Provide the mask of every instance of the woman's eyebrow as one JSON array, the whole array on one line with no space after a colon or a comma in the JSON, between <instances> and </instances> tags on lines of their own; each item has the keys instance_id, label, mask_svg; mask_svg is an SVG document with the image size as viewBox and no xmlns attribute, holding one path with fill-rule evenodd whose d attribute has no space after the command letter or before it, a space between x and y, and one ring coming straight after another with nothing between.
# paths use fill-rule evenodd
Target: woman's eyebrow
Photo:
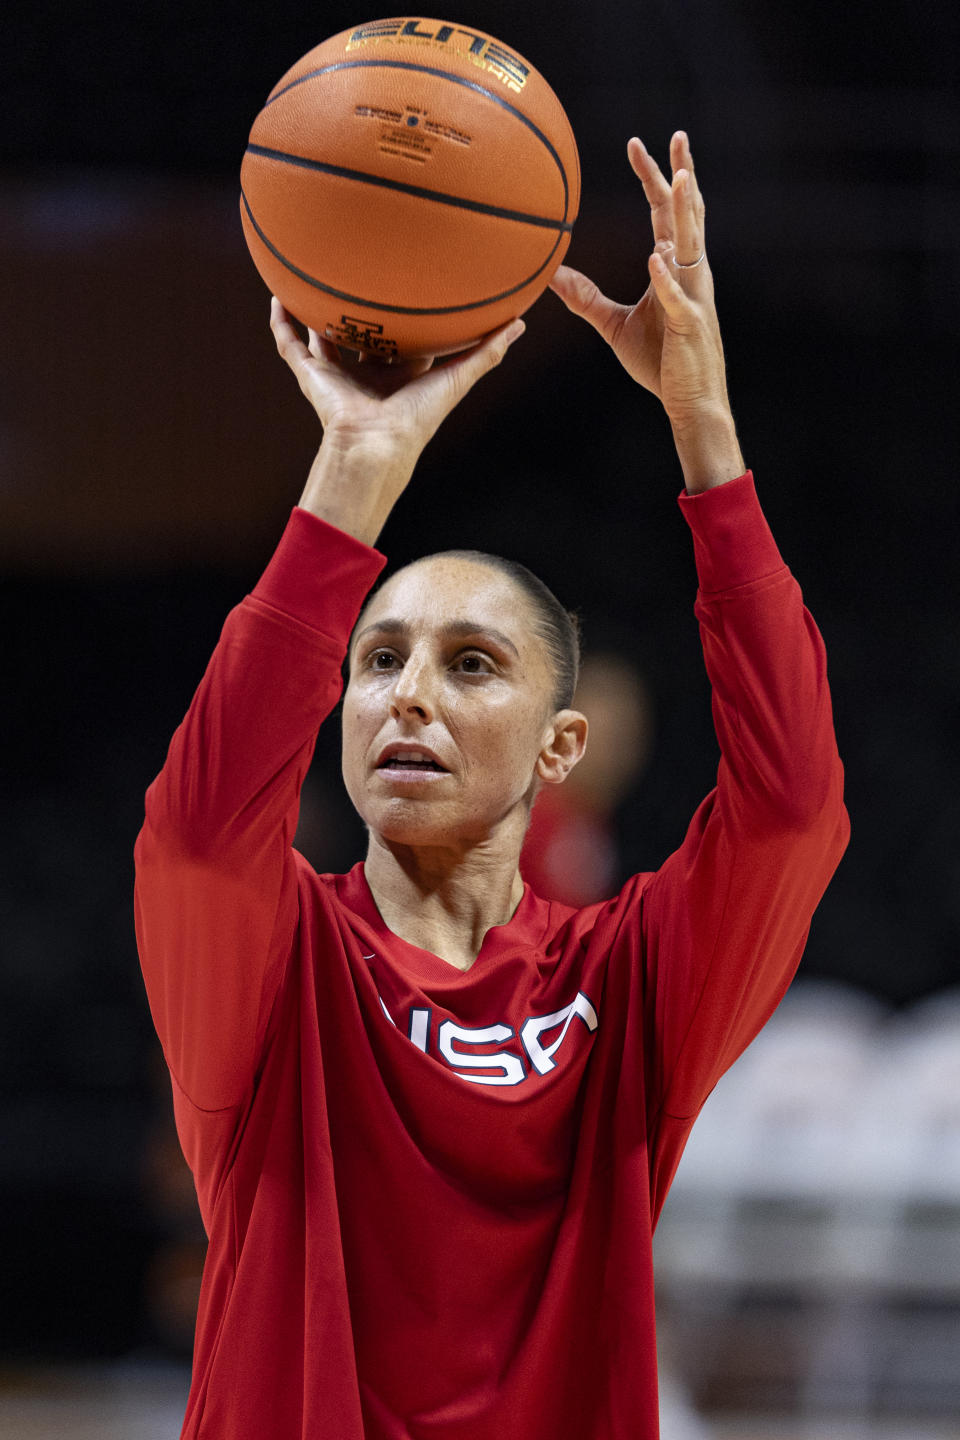
<instances>
[{"instance_id":1,"label":"woman's eyebrow","mask_svg":"<svg viewBox=\"0 0 960 1440\"><path fill-rule=\"evenodd\" d=\"M372 623L356 634L355 643L368 634L395 634L406 635L408 628L406 622L400 619L386 618L386 619Z\"/></svg>"},{"instance_id":2,"label":"woman's eyebrow","mask_svg":"<svg viewBox=\"0 0 960 1440\"><path fill-rule=\"evenodd\" d=\"M484 636L492 640L510 651L519 659L519 653L516 646L507 636L497 629L486 624L464 619L466 620L450 622L443 627L444 633L454 638L465 638L471 636Z\"/></svg>"},{"instance_id":3,"label":"woman's eyebrow","mask_svg":"<svg viewBox=\"0 0 960 1440\"><path fill-rule=\"evenodd\" d=\"M485 636L509 651L519 659L519 653L515 644L501 631L484 623L465 619L446 623L442 628L442 633L452 638L464 638L472 636ZM388 617L364 627L355 638L357 642L369 634L408 636L410 626L404 619Z\"/></svg>"}]
</instances>

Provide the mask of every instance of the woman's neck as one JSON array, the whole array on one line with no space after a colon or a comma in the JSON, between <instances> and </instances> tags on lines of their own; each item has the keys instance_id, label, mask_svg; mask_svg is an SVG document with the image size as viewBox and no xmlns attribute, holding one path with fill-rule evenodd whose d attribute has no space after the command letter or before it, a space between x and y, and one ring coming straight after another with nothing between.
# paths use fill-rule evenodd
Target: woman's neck
<instances>
[{"instance_id":1,"label":"woman's neck","mask_svg":"<svg viewBox=\"0 0 960 1440\"><path fill-rule=\"evenodd\" d=\"M402 939L432 953L461 970L469 970L478 955L488 929L506 923L517 909L524 890L513 846L501 853L478 845L464 855L439 848L393 845L372 834L363 871L384 924Z\"/></svg>"}]
</instances>

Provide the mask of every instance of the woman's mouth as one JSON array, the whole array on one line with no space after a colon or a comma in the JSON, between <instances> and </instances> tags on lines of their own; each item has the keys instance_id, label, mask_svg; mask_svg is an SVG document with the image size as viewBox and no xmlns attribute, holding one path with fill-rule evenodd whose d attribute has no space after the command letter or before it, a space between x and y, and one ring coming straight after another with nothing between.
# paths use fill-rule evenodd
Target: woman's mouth
<instances>
[{"instance_id":1,"label":"woman's mouth","mask_svg":"<svg viewBox=\"0 0 960 1440\"><path fill-rule=\"evenodd\" d=\"M414 775L418 776L449 773L431 752L415 747L390 746L384 753L378 763L377 769L382 773L390 774L398 777L402 775Z\"/></svg>"}]
</instances>

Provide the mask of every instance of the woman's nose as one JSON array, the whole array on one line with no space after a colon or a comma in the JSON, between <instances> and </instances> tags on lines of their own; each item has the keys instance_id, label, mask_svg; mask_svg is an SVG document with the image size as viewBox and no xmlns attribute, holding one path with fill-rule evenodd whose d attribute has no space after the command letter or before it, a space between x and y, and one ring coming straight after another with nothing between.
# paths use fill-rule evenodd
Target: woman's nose
<instances>
[{"instance_id":1,"label":"woman's nose","mask_svg":"<svg viewBox=\"0 0 960 1440\"><path fill-rule=\"evenodd\" d=\"M415 714L428 723L433 717L433 686L428 664L411 656L398 673L391 695L391 710L398 716Z\"/></svg>"}]
</instances>

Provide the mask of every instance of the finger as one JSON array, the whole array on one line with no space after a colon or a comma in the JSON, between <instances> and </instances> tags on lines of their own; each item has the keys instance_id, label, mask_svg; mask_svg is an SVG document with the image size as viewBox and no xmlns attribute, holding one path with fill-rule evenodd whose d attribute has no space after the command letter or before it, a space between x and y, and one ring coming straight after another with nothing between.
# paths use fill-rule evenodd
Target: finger
<instances>
[{"instance_id":1,"label":"finger","mask_svg":"<svg viewBox=\"0 0 960 1440\"><path fill-rule=\"evenodd\" d=\"M633 137L628 143L628 159L635 173L641 181L645 196L650 206L652 227L655 243L671 242L674 236L673 223L673 208L671 187L656 162L638 137Z\"/></svg>"},{"instance_id":2,"label":"finger","mask_svg":"<svg viewBox=\"0 0 960 1440\"><path fill-rule=\"evenodd\" d=\"M270 326L273 333L278 352L292 370L296 370L306 360L310 358L310 352L281 303L276 297L271 296Z\"/></svg>"},{"instance_id":3,"label":"finger","mask_svg":"<svg viewBox=\"0 0 960 1440\"><path fill-rule=\"evenodd\" d=\"M696 327L697 313L692 301L675 278L675 270L658 251L654 251L649 258L648 267L653 288L670 324L675 331L691 331Z\"/></svg>"},{"instance_id":4,"label":"finger","mask_svg":"<svg viewBox=\"0 0 960 1440\"><path fill-rule=\"evenodd\" d=\"M439 391L446 395L445 414L449 412L478 381L501 362L510 346L523 334L526 328L524 321L518 318L493 332L471 349L454 355L434 366L412 384L425 395Z\"/></svg>"},{"instance_id":5,"label":"finger","mask_svg":"<svg viewBox=\"0 0 960 1440\"><path fill-rule=\"evenodd\" d=\"M500 362L512 344L524 333L526 326L522 319L516 318L488 334L480 342L466 350L443 359L434 371L470 375L469 385Z\"/></svg>"},{"instance_id":6,"label":"finger","mask_svg":"<svg viewBox=\"0 0 960 1440\"><path fill-rule=\"evenodd\" d=\"M699 195L699 186L688 133L678 129L671 138L671 165L673 173L682 168L688 170L693 180L694 192Z\"/></svg>"},{"instance_id":7,"label":"finger","mask_svg":"<svg viewBox=\"0 0 960 1440\"><path fill-rule=\"evenodd\" d=\"M696 204L702 204L702 199L688 135L685 131L676 131L671 140L671 161L672 171L674 175L681 169L688 171L691 197Z\"/></svg>"},{"instance_id":8,"label":"finger","mask_svg":"<svg viewBox=\"0 0 960 1440\"><path fill-rule=\"evenodd\" d=\"M315 358L329 364L339 364L341 359L340 352L332 341L315 330L311 328L308 331L308 349Z\"/></svg>"},{"instance_id":9,"label":"finger","mask_svg":"<svg viewBox=\"0 0 960 1440\"><path fill-rule=\"evenodd\" d=\"M403 362L395 363L394 368L402 371L404 375L410 378L417 378L431 370L434 363L435 357L430 355L416 358Z\"/></svg>"},{"instance_id":10,"label":"finger","mask_svg":"<svg viewBox=\"0 0 960 1440\"><path fill-rule=\"evenodd\" d=\"M275 336L281 331L288 331L292 334L296 334L289 315L282 304L276 296L271 295L270 310L270 326Z\"/></svg>"},{"instance_id":11,"label":"finger","mask_svg":"<svg viewBox=\"0 0 960 1440\"><path fill-rule=\"evenodd\" d=\"M416 380L427 373L433 365L433 357L418 357L407 360L387 360L382 358L366 356L363 373L359 378L361 384L371 393L386 397L401 389L409 382Z\"/></svg>"},{"instance_id":12,"label":"finger","mask_svg":"<svg viewBox=\"0 0 960 1440\"><path fill-rule=\"evenodd\" d=\"M676 264L689 272L689 278L693 278L694 269L701 268L696 264L704 252L702 216L702 204L692 192L691 178L685 169L679 169L673 177L675 244L674 252Z\"/></svg>"},{"instance_id":13,"label":"finger","mask_svg":"<svg viewBox=\"0 0 960 1440\"><path fill-rule=\"evenodd\" d=\"M582 273L568 266L560 266L549 285L572 313L587 321L604 339L611 343L622 326L624 318L630 307L619 304L604 296L596 284Z\"/></svg>"},{"instance_id":14,"label":"finger","mask_svg":"<svg viewBox=\"0 0 960 1440\"><path fill-rule=\"evenodd\" d=\"M694 167L688 134L682 130L677 130L671 138L670 147L671 167L674 172L681 167L692 171Z\"/></svg>"},{"instance_id":15,"label":"finger","mask_svg":"<svg viewBox=\"0 0 960 1440\"><path fill-rule=\"evenodd\" d=\"M695 173L688 135L683 131L676 131L671 140L671 161L673 169L673 184L674 222L677 260L683 265L692 265L705 249L705 208Z\"/></svg>"}]
</instances>

